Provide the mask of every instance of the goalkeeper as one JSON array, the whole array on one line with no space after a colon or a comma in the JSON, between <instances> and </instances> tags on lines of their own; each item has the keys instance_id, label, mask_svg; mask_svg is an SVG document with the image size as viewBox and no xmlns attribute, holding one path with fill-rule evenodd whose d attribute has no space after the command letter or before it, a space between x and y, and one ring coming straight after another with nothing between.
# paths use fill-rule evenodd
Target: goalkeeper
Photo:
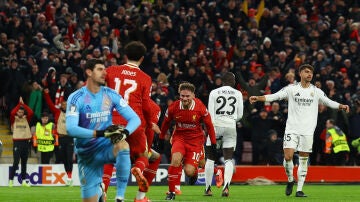
<instances>
[{"instance_id":1,"label":"goalkeeper","mask_svg":"<svg viewBox=\"0 0 360 202\"><path fill-rule=\"evenodd\" d=\"M103 165L107 163L115 163L116 170L117 186L116 201L125 201L124 196L130 172L131 166L129 152L129 146L125 140L140 124L140 119L123 98L113 90L104 86L106 73L104 64L101 60L95 59L87 60L85 67L85 71L87 78L87 84L70 95L67 102L66 119L66 127L69 135L75 138L75 149L78 156L78 163L79 175L81 186L81 196L83 201L90 202L105 201L105 194L101 186L103 170ZM128 121L126 127L118 125L112 125L112 111L115 109Z\"/></svg>"}]
</instances>

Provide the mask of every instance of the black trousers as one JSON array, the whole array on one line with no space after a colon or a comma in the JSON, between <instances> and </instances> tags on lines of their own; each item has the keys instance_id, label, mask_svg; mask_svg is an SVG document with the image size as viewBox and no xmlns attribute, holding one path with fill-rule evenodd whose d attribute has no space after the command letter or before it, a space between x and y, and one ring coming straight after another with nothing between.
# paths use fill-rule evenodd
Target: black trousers
<instances>
[{"instance_id":1,"label":"black trousers","mask_svg":"<svg viewBox=\"0 0 360 202\"><path fill-rule=\"evenodd\" d=\"M51 152L40 152L41 154L41 164L50 164L50 160L53 155L53 151L49 151Z\"/></svg>"},{"instance_id":2,"label":"black trousers","mask_svg":"<svg viewBox=\"0 0 360 202\"><path fill-rule=\"evenodd\" d=\"M22 180L26 179L26 176L27 162L29 154L31 141L29 140L17 140L13 142L13 165L11 171L10 169L9 179L12 180L14 179L15 173L18 168L20 160L21 160L21 176Z\"/></svg>"},{"instance_id":3,"label":"black trousers","mask_svg":"<svg viewBox=\"0 0 360 202\"><path fill-rule=\"evenodd\" d=\"M61 136L63 137L59 137L59 144L57 152L57 156L59 159L60 160L56 163L63 163L66 172L72 172L73 166L73 160L74 148L74 144L73 137L67 136Z\"/></svg>"}]
</instances>

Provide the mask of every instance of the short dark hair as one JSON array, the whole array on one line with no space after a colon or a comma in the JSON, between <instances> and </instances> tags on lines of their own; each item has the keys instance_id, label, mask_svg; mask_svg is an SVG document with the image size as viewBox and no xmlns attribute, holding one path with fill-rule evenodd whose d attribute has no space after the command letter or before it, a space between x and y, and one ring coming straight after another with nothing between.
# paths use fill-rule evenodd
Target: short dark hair
<instances>
[{"instance_id":1,"label":"short dark hair","mask_svg":"<svg viewBox=\"0 0 360 202\"><path fill-rule=\"evenodd\" d=\"M188 90L194 93L195 91L195 86L191 83L187 82L183 82L185 83L181 83L179 86L178 91L180 94L180 91L184 90Z\"/></svg>"},{"instance_id":2,"label":"short dark hair","mask_svg":"<svg viewBox=\"0 0 360 202\"><path fill-rule=\"evenodd\" d=\"M85 70L88 69L93 70L95 68L96 64L104 64L104 62L102 60L94 58L94 59L87 60L86 64L85 65Z\"/></svg>"},{"instance_id":3,"label":"short dark hair","mask_svg":"<svg viewBox=\"0 0 360 202\"><path fill-rule=\"evenodd\" d=\"M335 125L335 120L331 118L327 120L329 121L329 123L333 125Z\"/></svg>"},{"instance_id":4,"label":"short dark hair","mask_svg":"<svg viewBox=\"0 0 360 202\"><path fill-rule=\"evenodd\" d=\"M312 71L313 73L314 71L314 67L312 65L308 64L304 64L300 66L299 69L300 72L305 69L308 69Z\"/></svg>"},{"instance_id":5,"label":"short dark hair","mask_svg":"<svg viewBox=\"0 0 360 202\"><path fill-rule=\"evenodd\" d=\"M147 51L146 47L142 42L138 41L132 41L126 45L124 49L125 53L125 54L129 60L136 61L140 60L146 53Z\"/></svg>"},{"instance_id":6,"label":"short dark hair","mask_svg":"<svg viewBox=\"0 0 360 202\"><path fill-rule=\"evenodd\" d=\"M235 86L235 75L231 72L226 72L222 77L221 79L223 84L223 85L227 85L233 87Z\"/></svg>"}]
</instances>

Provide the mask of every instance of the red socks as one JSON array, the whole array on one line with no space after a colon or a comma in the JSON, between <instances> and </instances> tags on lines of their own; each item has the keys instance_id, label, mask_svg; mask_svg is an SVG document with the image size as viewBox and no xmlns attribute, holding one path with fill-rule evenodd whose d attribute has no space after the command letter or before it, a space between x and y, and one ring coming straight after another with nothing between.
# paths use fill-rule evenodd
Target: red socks
<instances>
[{"instance_id":1,"label":"red socks","mask_svg":"<svg viewBox=\"0 0 360 202\"><path fill-rule=\"evenodd\" d=\"M102 179L105 186L105 192L107 192L110 182L112 175L114 165L112 164L105 164L104 167L104 171Z\"/></svg>"},{"instance_id":2,"label":"red socks","mask_svg":"<svg viewBox=\"0 0 360 202\"><path fill-rule=\"evenodd\" d=\"M182 167L180 165L179 167L169 166L168 171L168 181L169 191L171 192L175 192L175 185L179 185L180 184L180 180L182 171ZM180 172L180 177L179 175Z\"/></svg>"},{"instance_id":3,"label":"red socks","mask_svg":"<svg viewBox=\"0 0 360 202\"><path fill-rule=\"evenodd\" d=\"M161 161L161 155L159 158L152 162L149 162L149 164L147 168L145 168L145 170L143 172L144 177L146 178L149 184L149 186L152 182L156 175L157 170Z\"/></svg>"}]
</instances>

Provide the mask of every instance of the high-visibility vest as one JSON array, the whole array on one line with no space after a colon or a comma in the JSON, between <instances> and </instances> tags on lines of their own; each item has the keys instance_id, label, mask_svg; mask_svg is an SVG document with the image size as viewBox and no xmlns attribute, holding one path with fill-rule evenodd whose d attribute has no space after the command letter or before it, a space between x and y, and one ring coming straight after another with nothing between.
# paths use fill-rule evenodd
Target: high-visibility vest
<instances>
[{"instance_id":1,"label":"high-visibility vest","mask_svg":"<svg viewBox=\"0 0 360 202\"><path fill-rule=\"evenodd\" d=\"M38 151L43 152L50 152L54 150L54 145L53 128L53 123L51 122L47 124L44 126L42 126L42 124L38 122L36 126L36 133L37 145Z\"/></svg>"},{"instance_id":2,"label":"high-visibility vest","mask_svg":"<svg viewBox=\"0 0 360 202\"><path fill-rule=\"evenodd\" d=\"M327 131L331 136L332 138L333 152L336 153L343 151L345 151L349 152L350 150L349 146L347 142L346 135L344 133L340 134L339 135L335 129L336 128L332 128L327 130Z\"/></svg>"}]
</instances>

